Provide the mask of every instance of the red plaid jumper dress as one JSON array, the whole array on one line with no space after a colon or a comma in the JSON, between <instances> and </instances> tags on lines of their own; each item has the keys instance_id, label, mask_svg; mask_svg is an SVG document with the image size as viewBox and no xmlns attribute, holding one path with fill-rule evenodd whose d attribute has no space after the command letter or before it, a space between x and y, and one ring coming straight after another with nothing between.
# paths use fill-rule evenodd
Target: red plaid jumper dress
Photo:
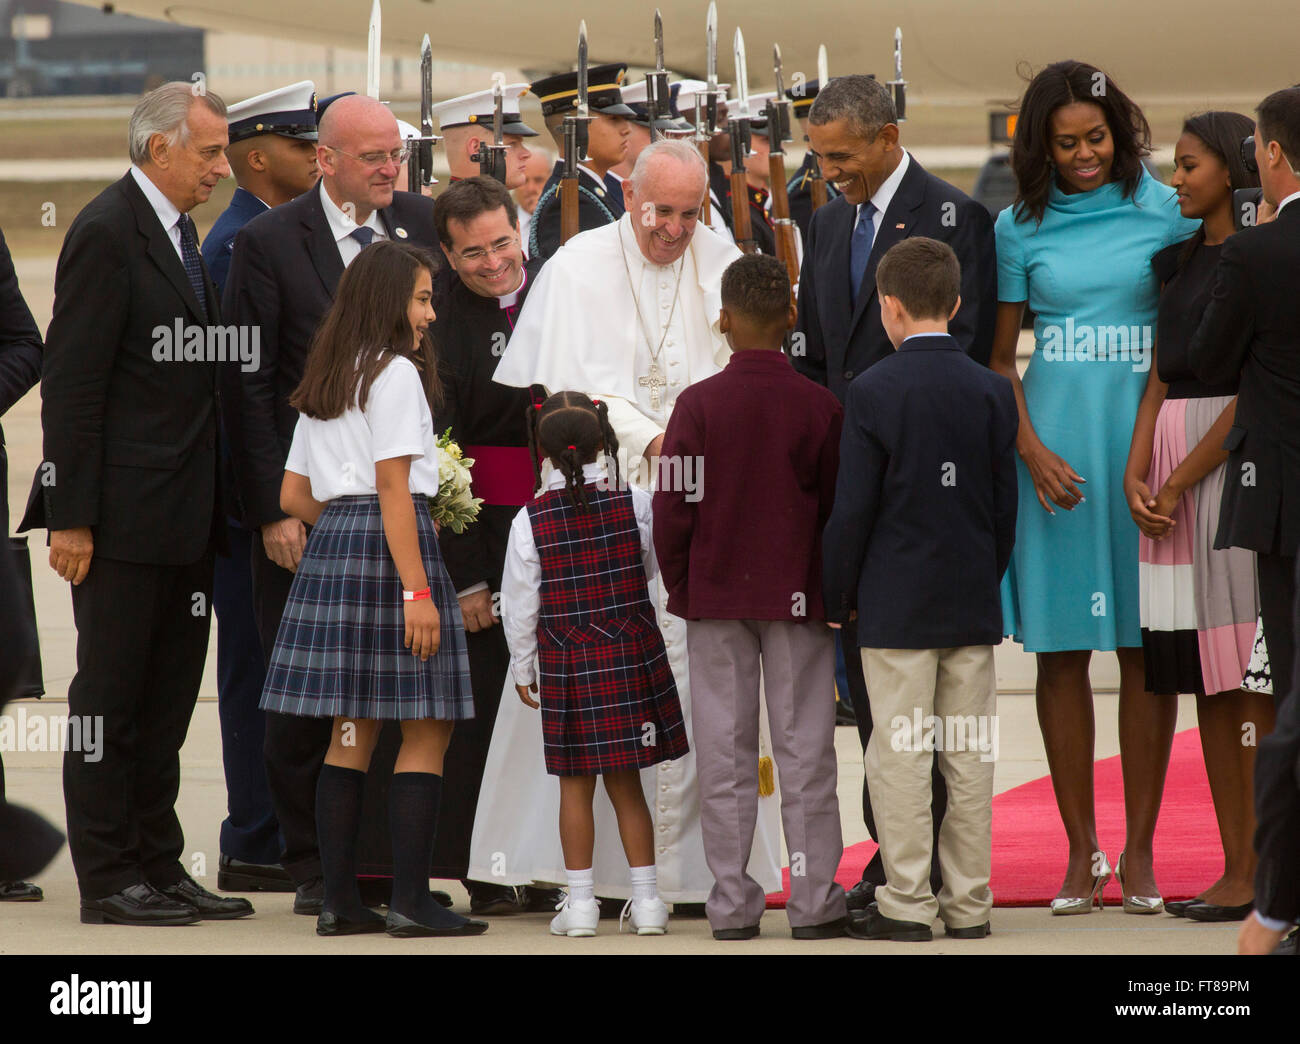
<instances>
[{"instance_id":1,"label":"red plaid jumper dress","mask_svg":"<svg viewBox=\"0 0 1300 1044\"><path fill-rule=\"evenodd\" d=\"M566 488L548 491L527 506L542 573L538 627L539 689L547 772L559 776L585 776L649 766L686 755L688 744L675 683L647 587L638 526L629 491L601 489L594 483L586 485L587 511L575 507Z\"/></svg>"}]
</instances>

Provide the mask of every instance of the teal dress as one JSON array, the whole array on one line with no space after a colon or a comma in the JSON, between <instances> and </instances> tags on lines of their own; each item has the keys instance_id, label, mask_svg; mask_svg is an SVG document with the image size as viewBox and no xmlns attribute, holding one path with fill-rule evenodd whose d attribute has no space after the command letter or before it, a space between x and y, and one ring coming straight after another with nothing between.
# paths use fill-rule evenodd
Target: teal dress
<instances>
[{"instance_id":1,"label":"teal dress","mask_svg":"<svg viewBox=\"0 0 1300 1044\"><path fill-rule=\"evenodd\" d=\"M1054 183L1042 223L1015 220L1011 207L1001 212L995 224L1000 301L1027 302L1035 314L1035 350L1022 382L1031 423L1043 444L1064 459L1087 484L1078 486L1085 500L1071 511L1053 505L1054 516L1042 510L1025 463L1018 461L1019 497L1016 543L1002 589L1004 628L1029 651L1102 650L1141 646L1138 569L1138 530L1128 511L1122 484L1138 405L1152 360L1159 288L1150 261L1158 251L1195 233L1200 223L1181 217L1173 190L1145 173L1133 198L1124 198L1122 183L1111 183L1091 191L1067 196Z\"/></svg>"}]
</instances>

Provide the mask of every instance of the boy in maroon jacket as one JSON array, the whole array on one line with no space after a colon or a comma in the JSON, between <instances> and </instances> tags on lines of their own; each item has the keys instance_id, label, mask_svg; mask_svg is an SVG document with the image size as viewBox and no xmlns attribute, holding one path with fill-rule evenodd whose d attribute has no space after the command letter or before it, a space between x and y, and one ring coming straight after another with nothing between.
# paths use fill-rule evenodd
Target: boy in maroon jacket
<instances>
[{"instance_id":1,"label":"boy in maroon jacket","mask_svg":"<svg viewBox=\"0 0 1300 1044\"><path fill-rule=\"evenodd\" d=\"M705 908L715 939L747 939L757 935L766 900L762 889L745 871L756 823L759 779L760 666L781 796L783 826L791 861L791 895L787 910L794 938L827 938L845 933L845 894L834 878L842 852L834 742L833 637L823 618L820 539L834 496L843 410L829 391L795 372L780 346L796 319L784 267L771 256L748 255L732 263L722 277L720 328L734 352L724 370L680 394L665 433L654 510L655 546L671 612L686 619L692 701L691 722L701 796L701 822L706 859L715 881Z\"/></svg>"}]
</instances>

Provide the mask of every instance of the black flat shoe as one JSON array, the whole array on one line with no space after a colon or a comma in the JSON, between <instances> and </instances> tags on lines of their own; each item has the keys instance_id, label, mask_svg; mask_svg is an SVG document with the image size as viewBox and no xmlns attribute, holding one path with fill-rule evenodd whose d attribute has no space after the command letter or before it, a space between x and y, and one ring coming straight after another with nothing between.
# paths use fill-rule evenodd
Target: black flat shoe
<instances>
[{"instance_id":1,"label":"black flat shoe","mask_svg":"<svg viewBox=\"0 0 1300 1044\"><path fill-rule=\"evenodd\" d=\"M705 903L679 903L672 904L672 912L674 916L686 918L702 918L706 917L706 912ZM602 919L604 914L602 909Z\"/></svg>"},{"instance_id":2,"label":"black flat shoe","mask_svg":"<svg viewBox=\"0 0 1300 1044\"><path fill-rule=\"evenodd\" d=\"M1203 922L1238 922L1243 920L1255 909L1253 901L1237 906L1223 906L1201 902L1195 903L1187 907L1185 911L1185 916L1190 919Z\"/></svg>"},{"instance_id":3,"label":"black flat shoe","mask_svg":"<svg viewBox=\"0 0 1300 1044\"><path fill-rule=\"evenodd\" d=\"M468 919L444 910L434 923L424 924L390 909L387 915L385 928L389 935L396 938L478 936L487 931L488 926L486 922Z\"/></svg>"},{"instance_id":4,"label":"black flat shoe","mask_svg":"<svg viewBox=\"0 0 1300 1044\"><path fill-rule=\"evenodd\" d=\"M219 890L234 892L265 892L288 893L295 891L295 887L289 874L279 864L261 864L244 862L224 854L220 856L217 883Z\"/></svg>"},{"instance_id":5,"label":"black flat shoe","mask_svg":"<svg viewBox=\"0 0 1300 1044\"><path fill-rule=\"evenodd\" d=\"M876 884L865 881L859 881L846 894L846 902L849 910L865 910L874 901Z\"/></svg>"},{"instance_id":6,"label":"black flat shoe","mask_svg":"<svg viewBox=\"0 0 1300 1044\"><path fill-rule=\"evenodd\" d=\"M888 918L877 909L870 909L860 917L851 918L845 933L855 938L874 941L919 942L933 941L932 929L929 925L918 922L910 922Z\"/></svg>"},{"instance_id":7,"label":"black flat shoe","mask_svg":"<svg viewBox=\"0 0 1300 1044\"><path fill-rule=\"evenodd\" d=\"M470 896L470 912L475 915L488 916L517 914L525 910L525 899L520 888L474 881L468 881L464 883Z\"/></svg>"},{"instance_id":8,"label":"black flat shoe","mask_svg":"<svg viewBox=\"0 0 1300 1044\"><path fill-rule=\"evenodd\" d=\"M760 933L759 924L739 928L723 929L716 929L712 931L713 939L720 941L743 941L758 937Z\"/></svg>"},{"instance_id":9,"label":"black flat shoe","mask_svg":"<svg viewBox=\"0 0 1300 1044\"><path fill-rule=\"evenodd\" d=\"M791 927L792 938L799 940L819 940L842 937L846 934L848 918L844 917L820 924L808 926Z\"/></svg>"},{"instance_id":10,"label":"black flat shoe","mask_svg":"<svg viewBox=\"0 0 1300 1044\"><path fill-rule=\"evenodd\" d=\"M563 889L546 887L538 885L529 885L524 888L525 896L524 911L530 913L553 913L564 899L566 894Z\"/></svg>"},{"instance_id":11,"label":"black flat shoe","mask_svg":"<svg viewBox=\"0 0 1300 1044\"><path fill-rule=\"evenodd\" d=\"M386 929L386 922L384 916L374 911L366 909L366 916L360 919L346 918L329 911L322 910L317 918L316 933L321 936L338 936L381 933Z\"/></svg>"},{"instance_id":12,"label":"black flat shoe","mask_svg":"<svg viewBox=\"0 0 1300 1044\"><path fill-rule=\"evenodd\" d=\"M201 919L196 909L187 902L177 902L145 882L130 886L115 894L101 899L81 901L80 920L82 924L115 924L131 926L165 926L195 924Z\"/></svg>"},{"instance_id":13,"label":"black flat shoe","mask_svg":"<svg viewBox=\"0 0 1300 1044\"><path fill-rule=\"evenodd\" d=\"M254 914L254 909L248 901L242 898L217 896L203 888L191 879L187 878L175 884L158 890L163 894L176 902L187 903L196 910L203 920L230 920L242 918Z\"/></svg>"},{"instance_id":14,"label":"black flat shoe","mask_svg":"<svg viewBox=\"0 0 1300 1044\"><path fill-rule=\"evenodd\" d=\"M981 925L962 928L953 928L945 925L945 935L952 938L961 939L980 939L991 935L991 923L987 921Z\"/></svg>"},{"instance_id":15,"label":"black flat shoe","mask_svg":"<svg viewBox=\"0 0 1300 1044\"><path fill-rule=\"evenodd\" d=\"M1178 901L1166 901L1164 904L1164 911L1176 917L1182 917L1186 916L1186 910L1193 905L1204 902L1204 900L1197 898Z\"/></svg>"},{"instance_id":16,"label":"black flat shoe","mask_svg":"<svg viewBox=\"0 0 1300 1044\"><path fill-rule=\"evenodd\" d=\"M36 902L43 900L43 893L40 887L30 882L18 881L0 882L0 901L7 902Z\"/></svg>"},{"instance_id":17,"label":"black flat shoe","mask_svg":"<svg viewBox=\"0 0 1300 1044\"><path fill-rule=\"evenodd\" d=\"M322 878L316 878L297 887L295 891L295 898L293 906L293 913L308 916L316 916L322 913L323 909L324 887Z\"/></svg>"}]
</instances>

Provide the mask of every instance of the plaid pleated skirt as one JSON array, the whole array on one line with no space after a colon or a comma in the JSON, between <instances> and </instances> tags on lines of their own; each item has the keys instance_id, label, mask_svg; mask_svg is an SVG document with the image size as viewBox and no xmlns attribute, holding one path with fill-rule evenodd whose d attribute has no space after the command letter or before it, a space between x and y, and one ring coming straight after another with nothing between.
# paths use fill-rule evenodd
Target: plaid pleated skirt
<instances>
[{"instance_id":1,"label":"plaid pleated skirt","mask_svg":"<svg viewBox=\"0 0 1300 1044\"><path fill-rule=\"evenodd\" d=\"M426 498L418 493L414 498L419 541L433 601L441 617L440 650L425 662L405 648L404 590L385 538L379 503L376 495L338 498L328 504L310 534L288 596L260 702L261 709L300 716L393 720L463 720L474 716L465 634L458 599L442 561Z\"/></svg>"}]
</instances>

